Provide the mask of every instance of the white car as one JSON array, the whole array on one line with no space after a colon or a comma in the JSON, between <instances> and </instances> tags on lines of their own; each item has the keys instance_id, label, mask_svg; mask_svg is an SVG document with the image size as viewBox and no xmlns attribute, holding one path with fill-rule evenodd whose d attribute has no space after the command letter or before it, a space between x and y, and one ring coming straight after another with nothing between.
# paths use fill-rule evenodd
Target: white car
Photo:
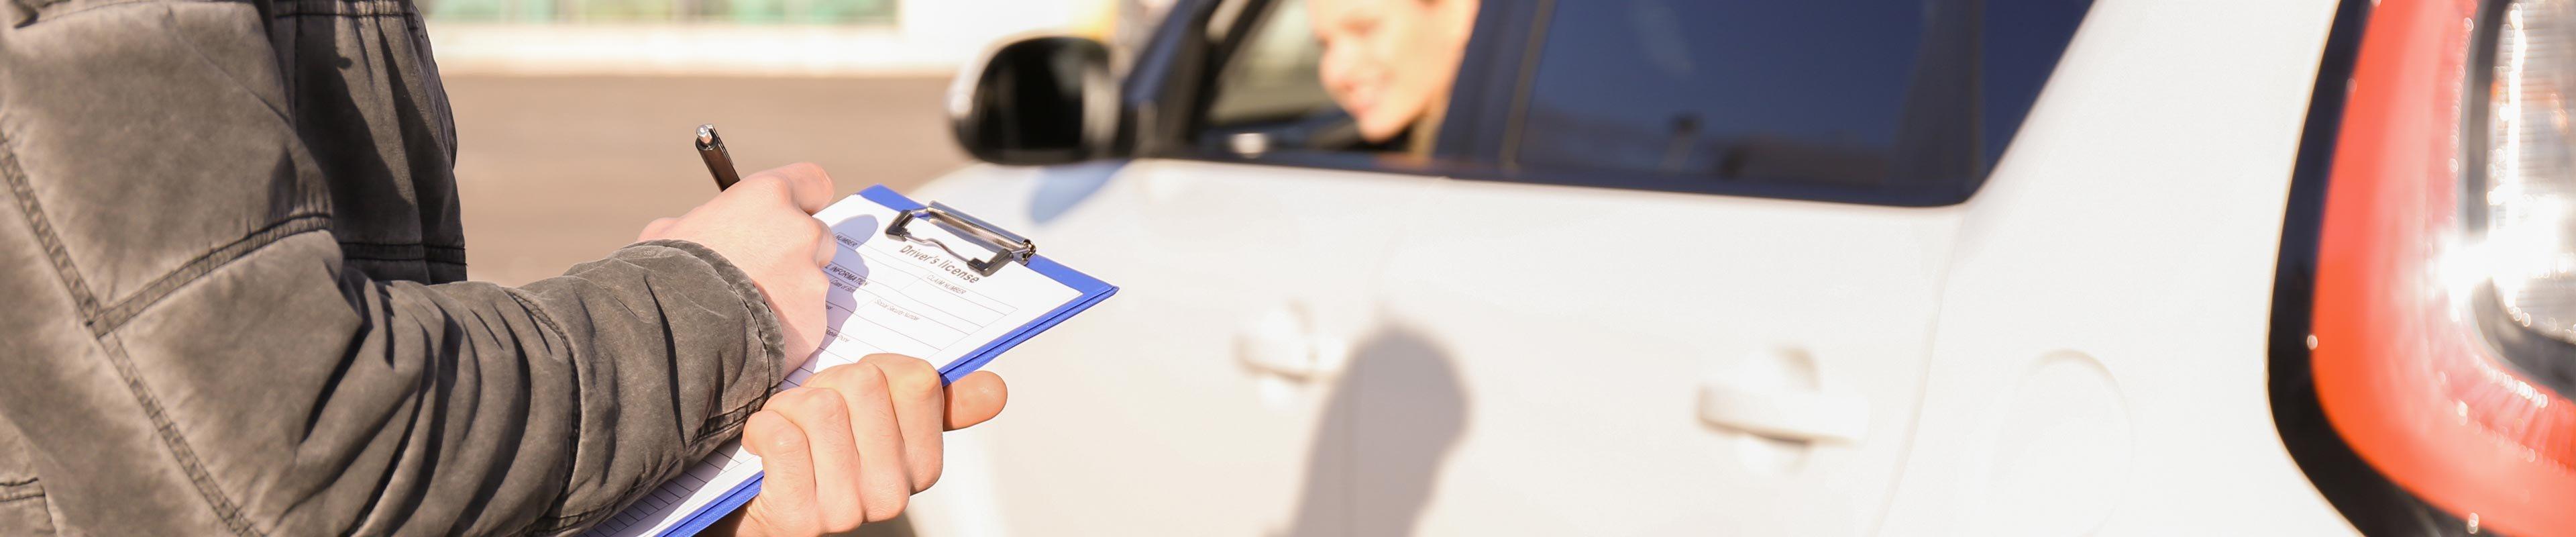
<instances>
[{"instance_id":1,"label":"white car","mask_svg":"<svg viewBox=\"0 0 2576 537\"><path fill-rule=\"evenodd\" d=\"M2576 88L2576 0L1632 0L1483 2L1436 140L1425 155L1369 151L1317 81L1318 44L1299 0L1184 1L1132 59L1076 37L1008 42L966 73L948 104L975 164L916 191L1036 239L1041 252L1124 287L1122 294L994 362L1015 391L1007 418L956 436L950 476L909 515L922 532L943 535L2127 535L2576 533L2576 415L2568 303L2576 180L2560 88Z\"/></svg>"}]
</instances>

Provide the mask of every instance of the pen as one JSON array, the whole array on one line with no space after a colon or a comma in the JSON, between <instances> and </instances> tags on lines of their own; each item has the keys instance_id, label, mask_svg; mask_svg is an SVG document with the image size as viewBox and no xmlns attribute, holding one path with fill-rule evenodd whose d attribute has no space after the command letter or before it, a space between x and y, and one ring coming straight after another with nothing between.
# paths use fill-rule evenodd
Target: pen
<instances>
[{"instance_id":1,"label":"pen","mask_svg":"<svg viewBox=\"0 0 2576 537\"><path fill-rule=\"evenodd\" d=\"M697 127L694 145L720 190L725 190L739 181L739 177L728 152L717 133L713 124L703 124Z\"/></svg>"}]
</instances>

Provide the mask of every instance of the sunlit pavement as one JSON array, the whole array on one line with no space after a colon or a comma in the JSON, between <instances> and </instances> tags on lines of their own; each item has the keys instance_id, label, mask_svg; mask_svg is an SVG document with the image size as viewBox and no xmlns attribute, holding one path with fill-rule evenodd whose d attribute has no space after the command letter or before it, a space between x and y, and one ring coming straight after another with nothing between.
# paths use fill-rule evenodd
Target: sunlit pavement
<instances>
[{"instance_id":1,"label":"sunlit pavement","mask_svg":"<svg viewBox=\"0 0 2576 537\"><path fill-rule=\"evenodd\" d=\"M800 160L824 165L844 194L879 182L903 191L967 162L952 140L941 106L946 78L680 78L451 76L446 79L460 139L457 171L472 279L515 285L553 276L574 264L598 258L632 240L641 226L655 217L679 215L715 192L712 182L688 142L696 124L716 122L744 173Z\"/></svg>"}]
</instances>

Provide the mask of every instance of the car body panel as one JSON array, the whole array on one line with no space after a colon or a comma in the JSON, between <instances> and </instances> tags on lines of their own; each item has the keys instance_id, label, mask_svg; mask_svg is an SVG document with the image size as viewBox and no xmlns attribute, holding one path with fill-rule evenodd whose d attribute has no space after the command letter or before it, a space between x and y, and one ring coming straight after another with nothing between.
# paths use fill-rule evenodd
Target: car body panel
<instances>
[{"instance_id":1,"label":"car body panel","mask_svg":"<svg viewBox=\"0 0 2576 537\"><path fill-rule=\"evenodd\" d=\"M2274 430L2265 380L2272 272L2301 127L2335 2L2099 1L2001 165L1974 200L1948 272L1920 429L1887 524L1905 534L2337 534L2351 531L2293 463Z\"/></svg>"},{"instance_id":2,"label":"car body panel","mask_svg":"<svg viewBox=\"0 0 2576 537\"><path fill-rule=\"evenodd\" d=\"M1493 182L1429 176L1154 158L1035 168L975 165L917 191L1035 238L1045 253L1125 287L1121 297L995 362L1017 391L1008 417L964 434L959 476L916 504L917 522L934 533L967 535L1794 534L2350 533L2351 529L2305 479L2275 434L2265 381L2272 276L2291 170L2336 1L2098 0L2002 162L1966 204L1912 208ZM1797 392L1859 394L1868 416L1857 441L1792 441L1704 420L1705 387L1730 379ZM1312 358L1313 371L1283 375L1280 357Z\"/></svg>"}]
</instances>

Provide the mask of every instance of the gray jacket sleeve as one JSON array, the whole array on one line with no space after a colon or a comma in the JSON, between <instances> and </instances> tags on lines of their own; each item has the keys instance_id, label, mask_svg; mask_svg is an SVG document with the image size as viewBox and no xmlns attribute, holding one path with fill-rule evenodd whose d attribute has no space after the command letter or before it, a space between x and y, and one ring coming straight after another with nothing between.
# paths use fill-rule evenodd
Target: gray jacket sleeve
<instances>
[{"instance_id":1,"label":"gray jacket sleeve","mask_svg":"<svg viewBox=\"0 0 2576 537\"><path fill-rule=\"evenodd\" d=\"M32 467L35 478L10 489L40 495L55 531L104 535L535 534L568 533L595 523L727 441L781 377L778 323L745 275L708 249L688 242L656 241L627 246L557 277L514 288L468 282L431 285L385 277L367 264L420 254L421 247L349 235L352 228L425 215L337 188L369 173L364 158L326 167L314 157L313 144L350 142L297 126L334 120L327 110L293 105L262 19L318 12L348 20L404 20L403 4L332 0L278 4L182 0L0 0L0 198L0 416L22 441L0 443L0 467ZM396 56L380 36L362 36L313 54L358 72ZM419 125L394 123L375 134L400 134Z\"/></svg>"},{"instance_id":2,"label":"gray jacket sleeve","mask_svg":"<svg viewBox=\"0 0 2576 537\"><path fill-rule=\"evenodd\" d=\"M363 532L419 529L468 530L472 533L561 533L587 527L625 506L733 438L781 377L782 336L775 318L743 273L706 248L684 241L650 241L625 248L605 259L576 266L565 275L512 289L473 281L430 286L342 276L339 281L359 321L348 363L336 364L338 381L312 387L348 398L348 413L318 408L308 435L368 441L383 458L358 480L345 470L310 496L372 501L379 509L344 513L316 512L308 523L312 529L337 529L352 521Z\"/></svg>"}]
</instances>

